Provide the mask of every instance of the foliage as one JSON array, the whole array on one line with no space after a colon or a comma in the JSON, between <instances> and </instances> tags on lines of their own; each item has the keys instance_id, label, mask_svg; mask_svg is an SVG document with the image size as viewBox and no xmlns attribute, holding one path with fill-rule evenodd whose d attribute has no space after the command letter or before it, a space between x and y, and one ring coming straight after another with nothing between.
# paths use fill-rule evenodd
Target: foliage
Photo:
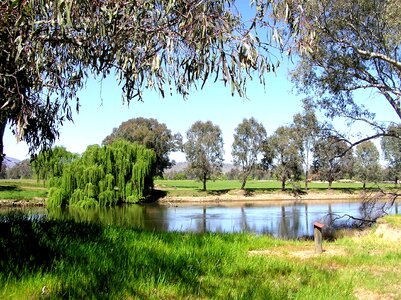
<instances>
[{"instance_id":1,"label":"foliage","mask_svg":"<svg viewBox=\"0 0 401 300\"><path fill-rule=\"evenodd\" d=\"M234 140L232 146L232 152L233 162L235 166L241 167L242 171L242 182L241 189L244 189L248 177L255 168L258 161L258 157L261 153L263 144L266 138L266 131L262 123L258 123L253 117L249 119L245 119L236 127L234 135Z\"/></svg>"},{"instance_id":2,"label":"foliage","mask_svg":"<svg viewBox=\"0 0 401 300\"><path fill-rule=\"evenodd\" d=\"M381 168L379 160L380 159L380 155L375 145L372 141L365 141L357 146L355 153L356 157L354 166L355 172L356 177L363 182L364 188L367 182L378 182L381 178Z\"/></svg>"},{"instance_id":3,"label":"foliage","mask_svg":"<svg viewBox=\"0 0 401 300\"><path fill-rule=\"evenodd\" d=\"M352 149L349 149L347 144L342 140L336 136L321 136L318 142L315 147L315 157L313 165L314 172L318 173L321 180L326 180L329 184L329 188L331 188L333 181L343 177L352 170L353 166L353 162Z\"/></svg>"},{"instance_id":4,"label":"foliage","mask_svg":"<svg viewBox=\"0 0 401 300\"><path fill-rule=\"evenodd\" d=\"M359 101L364 95L357 91L365 91L378 92L387 102L399 118L401 118L401 108L399 100L401 93L400 89L401 79L401 35L399 29L401 25L401 6L398 0L381 1L371 0L356 0L352 1L344 0L317 0L302 2L301 31L296 40L308 39L310 48L301 55L298 66L294 74L294 80L301 91L315 95L315 105L325 110L329 117L343 116L352 121L364 121L366 126L373 126L375 133L351 144L355 144L370 138L388 134L385 127L375 119L376 102L381 100L367 102Z\"/></svg>"},{"instance_id":5,"label":"foliage","mask_svg":"<svg viewBox=\"0 0 401 300\"><path fill-rule=\"evenodd\" d=\"M389 176L397 184L399 179L401 175L401 141L399 138L388 136L384 136L381 141L381 147L384 154L384 157L388 164L387 166L388 170ZM390 126L388 129L389 132L393 131L396 135L401 136L401 126Z\"/></svg>"},{"instance_id":6,"label":"foliage","mask_svg":"<svg viewBox=\"0 0 401 300\"><path fill-rule=\"evenodd\" d=\"M103 144L109 144L114 141L120 139L126 140L130 142L135 142L155 151L156 155L156 176L163 176L163 171L167 168L169 168L175 164L171 162L169 156L170 152L179 150L181 148L182 140L182 136L178 133L173 135L164 123L159 123L156 119L150 118L148 119L139 117L139 118L131 119L121 124L118 128L114 128L112 133L104 139Z\"/></svg>"},{"instance_id":7,"label":"foliage","mask_svg":"<svg viewBox=\"0 0 401 300\"><path fill-rule=\"evenodd\" d=\"M281 126L267 139L264 145L263 154L264 155L263 162L266 167L272 167L275 175L282 182L282 190L285 190L286 181L292 179L297 181L302 173L302 166L301 164L302 158L301 154L303 145L298 136L297 130L291 127L285 126Z\"/></svg>"},{"instance_id":8,"label":"foliage","mask_svg":"<svg viewBox=\"0 0 401 300\"><path fill-rule=\"evenodd\" d=\"M108 206L113 205L120 201L129 202L137 202L144 198L153 185L153 180L155 157L153 150L147 149L140 145L131 143L124 141L117 141L111 144L101 147L97 145L89 146L81 157L64 166L61 177L53 177L51 181L53 186L49 191L49 196L48 205L51 207L57 207L69 205L74 205L82 207L94 206L98 205L103 206Z\"/></svg>"},{"instance_id":9,"label":"foliage","mask_svg":"<svg viewBox=\"0 0 401 300\"><path fill-rule=\"evenodd\" d=\"M61 146L57 146L52 149L45 150L39 153L39 155L35 156L31 162L31 164L33 171L37 177L38 180L46 180L51 177L61 177L62 175L64 166L71 163L73 160L78 159L79 155L67 151L65 147Z\"/></svg>"},{"instance_id":10,"label":"foliage","mask_svg":"<svg viewBox=\"0 0 401 300\"><path fill-rule=\"evenodd\" d=\"M204 122L196 121L187 132L187 141L184 145L184 150L186 155L186 159L189 164L188 168L189 172L194 174L199 180L203 182L203 190L206 190L206 181L211 178L211 176L220 172L222 167L224 150L223 147L223 141L221 129L210 121Z\"/></svg>"},{"instance_id":11,"label":"foliage","mask_svg":"<svg viewBox=\"0 0 401 300\"><path fill-rule=\"evenodd\" d=\"M322 126L318 121L312 104L309 98L304 101L303 113L297 113L293 118L293 126L302 145L301 149L301 153L303 168L305 172L305 183L306 191L308 188L309 174L310 164L313 159L313 151Z\"/></svg>"},{"instance_id":12,"label":"foliage","mask_svg":"<svg viewBox=\"0 0 401 300\"><path fill-rule=\"evenodd\" d=\"M275 62L271 62L265 44L259 39L255 21L247 26L235 6L235 0L209 0L200 2L164 1L157 0L143 1L126 1L30 0L23 1L5 0L0 2L0 108L0 137L3 137L4 129L8 122L17 138L27 141L31 154L38 149L47 149L59 135L59 127L66 120L72 120L73 107L79 108L81 102L76 93L85 86L85 82L90 75L102 79L114 73L123 91L123 101L143 100L143 89L155 90L163 96L168 91L187 96L191 88L204 85L209 78L220 79L231 88L231 92L244 95L246 80L253 77L254 70L259 72L260 80L264 83L264 74L274 68ZM252 2L259 11L265 4ZM3 153L3 144L0 138L0 161Z\"/></svg>"}]
</instances>

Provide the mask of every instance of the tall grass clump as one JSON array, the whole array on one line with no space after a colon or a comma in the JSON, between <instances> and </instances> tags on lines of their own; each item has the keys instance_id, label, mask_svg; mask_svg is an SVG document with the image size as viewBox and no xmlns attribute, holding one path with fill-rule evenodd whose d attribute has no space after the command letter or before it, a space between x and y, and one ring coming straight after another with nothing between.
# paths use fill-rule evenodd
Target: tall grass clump
<instances>
[{"instance_id":1,"label":"tall grass clump","mask_svg":"<svg viewBox=\"0 0 401 300\"><path fill-rule=\"evenodd\" d=\"M48 205L51 207L60 207L70 205L81 207L106 206L115 205L118 201L135 203L143 199L153 186L153 176L155 169L155 163L156 159L154 151L137 144L130 143L125 141L117 141L111 144L101 147L97 145L89 146L81 157L64 166L60 177L49 180L52 185L49 194Z\"/></svg>"}]
</instances>

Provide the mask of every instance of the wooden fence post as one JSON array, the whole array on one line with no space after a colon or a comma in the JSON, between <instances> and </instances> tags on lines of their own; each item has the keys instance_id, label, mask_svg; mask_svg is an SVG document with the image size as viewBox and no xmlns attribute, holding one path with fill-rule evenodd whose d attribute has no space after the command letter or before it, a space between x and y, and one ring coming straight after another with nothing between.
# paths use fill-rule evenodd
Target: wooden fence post
<instances>
[{"instance_id":1,"label":"wooden fence post","mask_svg":"<svg viewBox=\"0 0 401 300\"><path fill-rule=\"evenodd\" d=\"M314 231L315 249L315 253L317 253L319 254L323 252L322 245L322 230L324 226L324 224L317 222L315 222L314 225Z\"/></svg>"}]
</instances>

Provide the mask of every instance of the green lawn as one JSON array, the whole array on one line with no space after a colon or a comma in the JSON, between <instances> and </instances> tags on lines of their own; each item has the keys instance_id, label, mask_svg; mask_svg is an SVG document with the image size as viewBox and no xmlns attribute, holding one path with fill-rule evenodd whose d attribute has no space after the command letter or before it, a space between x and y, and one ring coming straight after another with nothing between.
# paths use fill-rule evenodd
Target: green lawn
<instances>
[{"instance_id":1,"label":"green lawn","mask_svg":"<svg viewBox=\"0 0 401 300\"><path fill-rule=\"evenodd\" d=\"M322 244L325 251L322 255L313 255L313 241L281 241L270 237L251 234L218 234L162 233L133 230L115 226L52 220L33 220L19 214L0 217L0 299L58 299L62 298L81 299L357 299L401 299L401 290L399 280L401 276L401 241L388 241L372 233L364 234L357 237L343 237L334 242ZM391 227L401 230L401 216L391 218Z\"/></svg>"}]
</instances>

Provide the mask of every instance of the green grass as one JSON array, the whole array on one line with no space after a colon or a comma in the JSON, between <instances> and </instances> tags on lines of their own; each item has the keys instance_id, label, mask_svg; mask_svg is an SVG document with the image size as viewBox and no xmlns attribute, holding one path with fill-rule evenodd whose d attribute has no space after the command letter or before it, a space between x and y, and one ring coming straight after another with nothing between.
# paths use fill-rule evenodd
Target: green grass
<instances>
[{"instance_id":1,"label":"green grass","mask_svg":"<svg viewBox=\"0 0 401 300\"><path fill-rule=\"evenodd\" d=\"M207 181L207 191L202 191L202 183L194 180L155 180L155 187L166 192L171 196L193 196L216 195L240 189L241 185L241 182L237 180L223 180ZM281 191L281 182L274 180L248 180L245 189L247 191L253 193L272 193ZM359 192L363 189L363 184L358 182L340 182L334 182L332 186L332 192L341 192L352 193ZM326 192L328 188L328 183L320 182L311 182L308 187L310 191L319 192ZM391 188L395 185L391 184L377 184L371 183L366 186L367 189L377 189L378 187L386 189ZM296 185L287 182L286 189L287 191L291 191L295 188L300 188L304 190L305 186L303 182L297 182Z\"/></svg>"},{"instance_id":2,"label":"green grass","mask_svg":"<svg viewBox=\"0 0 401 300\"><path fill-rule=\"evenodd\" d=\"M313 250L313 242L276 240L270 237L250 234L218 234L162 233L133 230L121 227L53 220L31 220L22 214L11 214L0 218L0 299L74 298L78 299L244 299L352 299L359 295L375 295L375 299L391 296L395 299L401 297L399 282L401 274L401 246L399 242L386 242L371 233L358 238L346 237L332 243L324 243L325 254L319 256L311 255L305 256L293 255ZM255 255L250 255L250 250L262 251Z\"/></svg>"},{"instance_id":3,"label":"green grass","mask_svg":"<svg viewBox=\"0 0 401 300\"><path fill-rule=\"evenodd\" d=\"M43 187L43 183L32 180L25 179L23 180L0 180L0 199L5 200L29 200L35 198L43 198L47 197L47 189Z\"/></svg>"}]
</instances>

